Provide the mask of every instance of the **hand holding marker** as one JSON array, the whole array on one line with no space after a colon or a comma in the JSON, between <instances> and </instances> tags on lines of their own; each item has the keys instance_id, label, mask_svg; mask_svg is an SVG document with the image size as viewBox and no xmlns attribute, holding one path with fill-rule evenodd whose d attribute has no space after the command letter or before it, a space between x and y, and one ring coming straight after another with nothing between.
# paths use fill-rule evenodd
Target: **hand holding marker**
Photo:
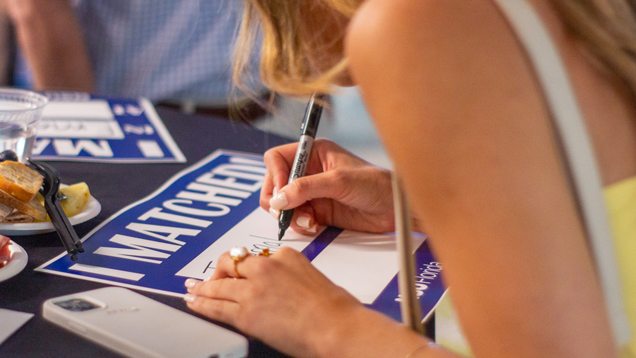
<instances>
[{"instance_id":1,"label":"hand holding marker","mask_svg":"<svg viewBox=\"0 0 636 358\"><path fill-rule=\"evenodd\" d=\"M288 184L297 178L304 176L314 140L316 135L323 107L322 104L325 99L324 95L313 94L309 100L301 128L301 134L296 154L289 177ZM281 240L289 226L293 217L294 209L282 210L279 220L279 225L278 240Z\"/></svg>"}]
</instances>

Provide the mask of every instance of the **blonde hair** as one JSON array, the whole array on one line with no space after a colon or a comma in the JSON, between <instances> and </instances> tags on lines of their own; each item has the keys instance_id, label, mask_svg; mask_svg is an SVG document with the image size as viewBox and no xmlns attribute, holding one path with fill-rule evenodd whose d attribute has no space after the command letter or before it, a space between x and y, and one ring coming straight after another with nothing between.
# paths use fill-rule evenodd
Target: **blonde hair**
<instances>
[{"instance_id":1,"label":"blonde hair","mask_svg":"<svg viewBox=\"0 0 636 358\"><path fill-rule=\"evenodd\" d=\"M552 4L557 11L570 32L594 58L601 66L612 74L629 89L632 96L636 96L636 0L551 0Z\"/></svg>"},{"instance_id":2,"label":"blonde hair","mask_svg":"<svg viewBox=\"0 0 636 358\"><path fill-rule=\"evenodd\" d=\"M239 87L244 82L251 53L260 29L263 39L260 61L260 69L261 79L265 85L274 91L292 95L304 95L316 92L330 93L330 83L346 69L345 57L323 74L312 70L308 55L310 41L301 36L301 8L308 0L245 0L245 8L237 45L237 54L234 70L234 81ZM628 87L632 95L636 95L636 0L549 0L570 32L596 60L602 66ZM332 11L335 16L352 17L363 0L322 0L311 2L312 6L321 6Z\"/></svg>"},{"instance_id":3,"label":"blonde hair","mask_svg":"<svg viewBox=\"0 0 636 358\"><path fill-rule=\"evenodd\" d=\"M241 84L246 83L245 78L250 72L248 68L250 57L260 30L262 37L262 45L260 59L260 72L261 80L267 87L276 92L292 95L304 95L316 92L329 93L331 83L347 68L346 59L342 59L330 69L324 73L316 73L309 61L309 55L311 43L310 39L303 38L301 34L302 18L301 13L303 4L309 3L308 1L272 0L245 0L243 17L239 31L233 79L242 91L246 90ZM352 17L363 0L323 0L319 2L311 2L311 6L320 8L320 10L330 12L334 16Z\"/></svg>"}]
</instances>

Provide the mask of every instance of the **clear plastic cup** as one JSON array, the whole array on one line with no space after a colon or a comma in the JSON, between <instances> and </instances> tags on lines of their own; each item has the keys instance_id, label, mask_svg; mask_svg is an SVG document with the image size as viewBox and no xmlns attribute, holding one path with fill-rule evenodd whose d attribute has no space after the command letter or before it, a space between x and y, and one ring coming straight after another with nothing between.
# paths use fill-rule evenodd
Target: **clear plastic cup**
<instances>
[{"instance_id":1,"label":"clear plastic cup","mask_svg":"<svg viewBox=\"0 0 636 358\"><path fill-rule=\"evenodd\" d=\"M24 90L5 88L0 88L0 153L6 157L9 151L13 152L20 162L24 162L31 157L36 135L38 123L41 119L44 106L48 103L47 97L37 93Z\"/></svg>"}]
</instances>

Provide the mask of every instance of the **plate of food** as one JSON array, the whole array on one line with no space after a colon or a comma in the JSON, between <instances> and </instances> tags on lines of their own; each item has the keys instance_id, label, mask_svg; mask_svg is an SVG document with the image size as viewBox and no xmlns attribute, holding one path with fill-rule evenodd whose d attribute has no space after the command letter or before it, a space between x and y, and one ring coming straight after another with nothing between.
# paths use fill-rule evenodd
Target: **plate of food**
<instances>
[{"instance_id":1,"label":"plate of food","mask_svg":"<svg viewBox=\"0 0 636 358\"><path fill-rule=\"evenodd\" d=\"M8 161L0 162L0 234L9 236L30 235L45 233L55 231L44 207L44 199L39 192L42 185L42 176L37 172L21 163ZM72 225L79 224L97 216L101 210L101 204L91 196L88 187L84 182L71 185L61 185L57 195L62 198L60 205Z\"/></svg>"},{"instance_id":2,"label":"plate of food","mask_svg":"<svg viewBox=\"0 0 636 358\"><path fill-rule=\"evenodd\" d=\"M16 275L26 267L28 260L27 252L19 245L9 239L8 237L0 236L0 282L4 281Z\"/></svg>"},{"instance_id":3,"label":"plate of food","mask_svg":"<svg viewBox=\"0 0 636 358\"><path fill-rule=\"evenodd\" d=\"M97 216L101 210L101 204L95 198L91 196L85 183L79 183L69 186L63 184L59 191L67 198L61 201L61 206L68 217L71 225L76 225L89 220ZM46 233L56 231L48 217L44 221L40 221L28 215L18 211L10 213L0 224L0 234L11 236L19 236L32 235Z\"/></svg>"}]
</instances>

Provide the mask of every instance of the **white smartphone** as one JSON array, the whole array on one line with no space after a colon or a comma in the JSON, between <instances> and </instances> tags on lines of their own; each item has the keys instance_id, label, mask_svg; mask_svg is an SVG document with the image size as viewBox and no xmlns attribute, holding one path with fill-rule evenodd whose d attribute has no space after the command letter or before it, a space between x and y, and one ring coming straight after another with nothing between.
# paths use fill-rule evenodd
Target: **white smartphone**
<instances>
[{"instance_id":1,"label":"white smartphone","mask_svg":"<svg viewBox=\"0 0 636 358\"><path fill-rule=\"evenodd\" d=\"M48 320L70 331L117 352L130 357L163 357L242 358L248 355L248 340L243 336L124 288L108 287L49 299L43 303L43 317Z\"/></svg>"}]
</instances>

